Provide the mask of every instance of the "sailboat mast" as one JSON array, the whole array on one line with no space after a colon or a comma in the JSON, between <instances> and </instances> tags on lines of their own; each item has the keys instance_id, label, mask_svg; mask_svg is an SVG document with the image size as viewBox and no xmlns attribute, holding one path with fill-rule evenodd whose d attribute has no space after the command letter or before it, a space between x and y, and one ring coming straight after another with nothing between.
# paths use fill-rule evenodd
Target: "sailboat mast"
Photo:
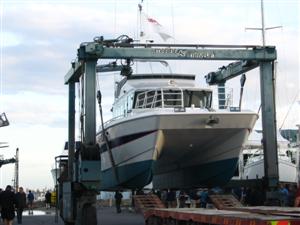
<instances>
[{"instance_id":1,"label":"sailboat mast","mask_svg":"<svg viewBox=\"0 0 300 225\"><path fill-rule=\"evenodd\" d=\"M262 38L263 48L265 45L265 29L264 14L264 7L263 0L261 0L261 15L262 29Z\"/></svg>"},{"instance_id":2,"label":"sailboat mast","mask_svg":"<svg viewBox=\"0 0 300 225\"><path fill-rule=\"evenodd\" d=\"M262 27L260 28L245 28L245 30L260 30L262 34L262 44L264 48L266 45L266 31L269 30L278 28L282 28L282 26L267 27L267 28L265 27L264 12L264 4L263 0L261 0L261 19Z\"/></svg>"}]
</instances>

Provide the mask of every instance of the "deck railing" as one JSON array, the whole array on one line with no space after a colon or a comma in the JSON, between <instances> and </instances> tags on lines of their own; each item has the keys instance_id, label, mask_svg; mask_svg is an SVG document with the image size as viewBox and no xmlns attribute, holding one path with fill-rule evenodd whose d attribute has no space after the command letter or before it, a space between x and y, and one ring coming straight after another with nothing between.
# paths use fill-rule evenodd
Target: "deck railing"
<instances>
[{"instance_id":1,"label":"deck railing","mask_svg":"<svg viewBox=\"0 0 300 225\"><path fill-rule=\"evenodd\" d=\"M162 108L179 107L184 107L183 92L181 88L175 89L171 89L173 90L160 88L161 89L154 89L145 91L138 94L137 94L135 106L134 108L138 109L147 108Z\"/></svg>"}]
</instances>

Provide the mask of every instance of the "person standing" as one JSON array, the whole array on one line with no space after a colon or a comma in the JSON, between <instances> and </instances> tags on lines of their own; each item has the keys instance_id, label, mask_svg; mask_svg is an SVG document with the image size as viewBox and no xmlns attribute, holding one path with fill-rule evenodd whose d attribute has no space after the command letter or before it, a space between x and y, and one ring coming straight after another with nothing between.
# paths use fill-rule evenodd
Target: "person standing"
<instances>
[{"instance_id":1,"label":"person standing","mask_svg":"<svg viewBox=\"0 0 300 225\"><path fill-rule=\"evenodd\" d=\"M289 191L289 187L287 183L286 185L281 184L280 187L279 191L281 196L280 195L281 199L281 206L288 206Z\"/></svg>"},{"instance_id":2,"label":"person standing","mask_svg":"<svg viewBox=\"0 0 300 225\"><path fill-rule=\"evenodd\" d=\"M121 206L123 195L119 192L121 191L116 191L115 193L115 197L114 195L115 199L117 213L121 213Z\"/></svg>"},{"instance_id":3,"label":"person standing","mask_svg":"<svg viewBox=\"0 0 300 225\"><path fill-rule=\"evenodd\" d=\"M29 214L33 214L33 206L34 196L32 192L31 191L30 189L29 192L27 196L28 203L29 213Z\"/></svg>"},{"instance_id":4,"label":"person standing","mask_svg":"<svg viewBox=\"0 0 300 225\"><path fill-rule=\"evenodd\" d=\"M51 194L48 190L45 195L45 197L46 209L50 209L51 207Z\"/></svg>"},{"instance_id":5,"label":"person standing","mask_svg":"<svg viewBox=\"0 0 300 225\"><path fill-rule=\"evenodd\" d=\"M181 190L179 194L179 208L185 208L185 203L187 198L186 195L185 191Z\"/></svg>"},{"instance_id":6,"label":"person standing","mask_svg":"<svg viewBox=\"0 0 300 225\"><path fill-rule=\"evenodd\" d=\"M208 196L209 198L208 194L208 190L206 189L202 190L202 191L200 195L200 207L202 208L206 208L207 206Z\"/></svg>"},{"instance_id":7,"label":"person standing","mask_svg":"<svg viewBox=\"0 0 300 225\"><path fill-rule=\"evenodd\" d=\"M11 225L13 224L13 220L15 216L15 212L14 211L16 203L15 195L12 191L12 187L9 185L8 184L4 192L1 193L0 201L1 201L0 205L2 206L1 217L3 220L4 221L4 225Z\"/></svg>"},{"instance_id":8,"label":"person standing","mask_svg":"<svg viewBox=\"0 0 300 225\"><path fill-rule=\"evenodd\" d=\"M23 211L26 206L26 195L22 187L21 188L20 186L18 194L17 192L16 195L16 202L17 216L17 220L18 224L22 224L22 215Z\"/></svg>"},{"instance_id":9,"label":"person standing","mask_svg":"<svg viewBox=\"0 0 300 225\"><path fill-rule=\"evenodd\" d=\"M167 198L168 208L174 208L176 205L176 194L173 190L169 189L167 193Z\"/></svg>"},{"instance_id":10,"label":"person standing","mask_svg":"<svg viewBox=\"0 0 300 225\"><path fill-rule=\"evenodd\" d=\"M294 203L294 207L300 207L300 183L299 181L298 187L296 191Z\"/></svg>"}]
</instances>

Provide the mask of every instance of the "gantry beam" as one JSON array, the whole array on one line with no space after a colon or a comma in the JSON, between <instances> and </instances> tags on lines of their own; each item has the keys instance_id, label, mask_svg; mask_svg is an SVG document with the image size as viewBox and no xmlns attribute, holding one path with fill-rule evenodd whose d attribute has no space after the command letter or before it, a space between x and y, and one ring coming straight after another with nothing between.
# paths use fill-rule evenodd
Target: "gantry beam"
<instances>
[{"instance_id":1,"label":"gantry beam","mask_svg":"<svg viewBox=\"0 0 300 225\"><path fill-rule=\"evenodd\" d=\"M242 60L244 61L240 61L232 63L231 63L227 66L220 67L218 71L209 73L205 77L206 81L209 85L213 85L217 84L224 83L228 80L245 73L259 66L258 62L254 60Z\"/></svg>"},{"instance_id":2,"label":"gantry beam","mask_svg":"<svg viewBox=\"0 0 300 225\"><path fill-rule=\"evenodd\" d=\"M78 81L78 78L83 71L83 61L99 59L152 59L175 60L244 60L249 62L249 60L258 61L262 60L271 61L276 59L276 52L275 47L269 46L264 48L257 46L251 46L252 48L248 46L235 46L236 48L232 50L233 46L217 45L143 45L127 44L123 46L119 45L116 47L111 47L101 43L91 42L82 44L78 50L78 61L73 63L74 65L65 76L65 84Z\"/></svg>"},{"instance_id":3,"label":"gantry beam","mask_svg":"<svg viewBox=\"0 0 300 225\"><path fill-rule=\"evenodd\" d=\"M84 68L84 64L83 62L75 61L73 62L72 63L72 69L71 67L65 76L65 84L79 82L79 79L82 74L83 74ZM96 67L96 71L97 73L102 72L109 72L122 71L120 70L124 67L119 65L118 65L115 63L108 63L110 64L101 65L97 65Z\"/></svg>"},{"instance_id":4,"label":"gantry beam","mask_svg":"<svg viewBox=\"0 0 300 225\"><path fill-rule=\"evenodd\" d=\"M80 48L78 57L83 60L87 57L95 58L110 59L114 58L119 59L127 58L142 59L153 59L176 60L238 60L242 59L249 60L271 60L276 58L275 48L257 49L195 49L189 49L181 48L183 49L167 48L106 48L102 45L96 44L92 44Z\"/></svg>"},{"instance_id":5,"label":"gantry beam","mask_svg":"<svg viewBox=\"0 0 300 225\"><path fill-rule=\"evenodd\" d=\"M262 121L263 133L263 137L262 144L263 142L264 160L264 167L265 177L267 180L269 187L276 189L278 186L279 178L278 163L277 140L276 116L275 97L274 72L273 62L266 62L262 61L264 62L260 62L260 78L261 100Z\"/></svg>"}]
</instances>

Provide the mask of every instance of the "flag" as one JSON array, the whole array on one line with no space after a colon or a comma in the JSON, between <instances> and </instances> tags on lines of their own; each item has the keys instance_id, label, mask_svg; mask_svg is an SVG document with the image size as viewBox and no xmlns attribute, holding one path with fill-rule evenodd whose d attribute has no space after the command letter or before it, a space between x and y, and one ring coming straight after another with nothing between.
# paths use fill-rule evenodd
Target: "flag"
<instances>
[{"instance_id":1,"label":"flag","mask_svg":"<svg viewBox=\"0 0 300 225\"><path fill-rule=\"evenodd\" d=\"M164 41L167 41L169 39L174 38L166 32L164 27L156 20L155 19L150 17L144 13L142 11L142 16L144 17L146 21L150 26L154 32L158 34ZM145 32L142 31L141 33L141 37L144 36L145 36Z\"/></svg>"}]
</instances>

